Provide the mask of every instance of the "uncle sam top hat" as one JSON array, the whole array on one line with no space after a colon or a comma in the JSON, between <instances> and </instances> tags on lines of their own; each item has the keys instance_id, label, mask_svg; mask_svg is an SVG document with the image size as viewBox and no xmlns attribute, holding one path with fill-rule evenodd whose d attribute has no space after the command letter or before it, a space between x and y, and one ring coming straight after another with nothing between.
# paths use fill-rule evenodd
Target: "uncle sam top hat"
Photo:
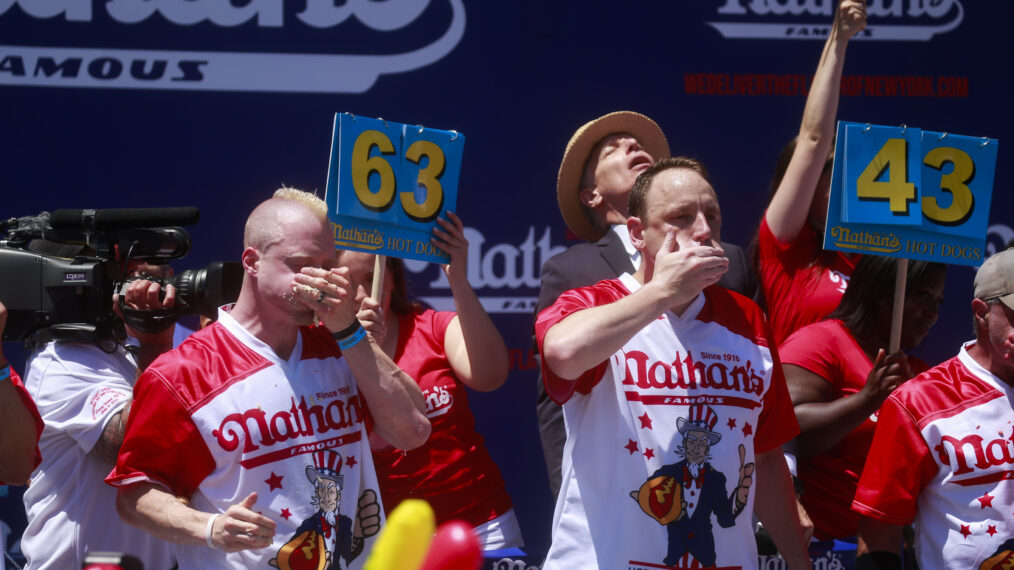
<instances>
[{"instance_id":1,"label":"uncle sam top hat","mask_svg":"<svg viewBox=\"0 0 1014 570\"><path fill-rule=\"evenodd\" d=\"M717 414L713 411L711 407L703 404L696 404L690 407L687 420L681 417L677 419L677 428L681 435L685 435L688 431L700 431L706 433L709 439L710 445L715 445L721 438L721 434L713 431L718 419Z\"/></svg>"},{"instance_id":2,"label":"uncle sam top hat","mask_svg":"<svg viewBox=\"0 0 1014 570\"><path fill-rule=\"evenodd\" d=\"M343 463L342 456L338 453L332 450L323 450L312 453L314 465L306 467L306 476L311 483L316 483L317 477L336 480L339 486L343 486L343 476L339 474Z\"/></svg>"},{"instance_id":3,"label":"uncle sam top hat","mask_svg":"<svg viewBox=\"0 0 1014 570\"><path fill-rule=\"evenodd\" d=\"M558 172L557 195L559 207L565 222L570 230L584 240L591 242L599 240L605 233L588 219L580 201L580 194L585 167L594 148L602 140L610 135L626 133L636 138L643 149L656 161L670 156L670 147L660 127L650 118L642 114L631 111L617 111L600 117L585 124L576 131L568 143Z\"/></svg>"}]
</instances>

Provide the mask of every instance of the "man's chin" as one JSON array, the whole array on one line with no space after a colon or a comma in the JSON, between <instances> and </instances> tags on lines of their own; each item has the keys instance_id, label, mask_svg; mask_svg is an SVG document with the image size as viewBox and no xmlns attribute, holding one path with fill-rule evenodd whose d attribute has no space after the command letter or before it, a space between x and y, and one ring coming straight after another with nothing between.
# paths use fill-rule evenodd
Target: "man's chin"
<instances>
[{"instance_id":1,"label":"man's chin","mask_svg":"<svg viewBox=\"0 0 1014 570\"><path fill-rule=\"evenodd\" d=\"M319 320L313 310L306 308L301 308L299 309L294 309L290 314L293 321L299 326L314 326Z\"/></svg>"}]
</instances>

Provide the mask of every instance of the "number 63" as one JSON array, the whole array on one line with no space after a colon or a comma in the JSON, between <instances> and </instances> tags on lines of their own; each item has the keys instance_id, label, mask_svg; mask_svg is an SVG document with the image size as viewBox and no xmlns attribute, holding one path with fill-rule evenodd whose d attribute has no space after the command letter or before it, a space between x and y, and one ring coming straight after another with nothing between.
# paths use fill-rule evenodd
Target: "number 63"
<instances>
[{"instance_id":1,"label":"number 63","mask_svg":"<svg viewBox=\"0 0 1014 570\"><path fill-rule=\"evenodd\" d=\"M382 132L375 130L365 130L356 138L351 155L351 175L353 187L360 203L369 210L380 212L386 211L393 204L397 185L397 178L390 162L385 156L396 158L396 150L391 140ZM446 159L441 149L434 141L417 140L405 150L403 158L419 166L423 157L429 158L428 165L418 171L417 183L426 188L426 197L422 203L417 201L414 189L401 191L399 195L402 208L410 219L422 223L431 221L439 215L443 203L444 193L439 179L444 172ZM376 191L370 189L369 180L372 173L379 175L380 183ZM373 148L377 148L381 154L370 156Z\"/></svg>"}]
</instances>

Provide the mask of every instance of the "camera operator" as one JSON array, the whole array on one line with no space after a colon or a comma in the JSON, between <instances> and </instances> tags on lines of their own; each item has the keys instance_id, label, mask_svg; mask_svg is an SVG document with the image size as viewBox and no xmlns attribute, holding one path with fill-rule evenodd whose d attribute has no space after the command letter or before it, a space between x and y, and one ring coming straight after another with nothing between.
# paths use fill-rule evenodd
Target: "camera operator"
<instances>
[{"instance_id":1,"label":"camera operator","mask_svg":"<svg viewBox=\"0 0 1014 570\"><path fill-rule=\"evenodd\" d=\"M32 471L39 463L41 458L37 445L38 440L43 428L43 422L19 375L9 364L0 345L0 418L4 418L0 425L0 484L19 485L26 484ZM0 302L0 336L5 328L7 319L7 308ZM0 568L3 568L3 560L0 556Z\"/></svg>"},{"instance_id":2,"label":"camera operator","mask_svg":"<svg viewBox=\"0 0 1014 570\"><path fill-rule=\"evenodd\" d=\"M33 474L32 484L24 496L28 524L21 542L29 570L80 568L87 554L96 551L124 552L137 556L148 570L165 570L174 566L172 546L122 522L116 512L115 491L102 482L114 465L123 436L132 397L132 387L139 374L160 354L171 348L173 326L155 335L143 333L128 326L126 332L138 342L130 349L115 340L102 340L91 343L61 340L49 341L30 354L26 369L26 385L46 423L39 442L43 461ZM131 282L124 293L125 306L139 310L156 310L174 306L176 292L172 286L167 286L162 299L160 284L141 279ZM169 267L137 263L128 267L131 275L164 276ZM118 300L114 294L114 311L119 315Z\"/></svg>"}]
</instances>

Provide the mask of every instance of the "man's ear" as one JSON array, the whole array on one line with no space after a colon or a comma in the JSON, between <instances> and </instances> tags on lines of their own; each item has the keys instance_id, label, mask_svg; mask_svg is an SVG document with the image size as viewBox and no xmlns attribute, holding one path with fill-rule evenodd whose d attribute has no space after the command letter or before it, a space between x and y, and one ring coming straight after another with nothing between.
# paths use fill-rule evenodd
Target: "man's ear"
<instances>
[{"instance_id":1,"label":"man's ear","mask_svg":"<svg viewBox=\"0 0 1014 570\"><path fill-rule=\"evenodd\" d=\"M580 190L579 197L580 202L590 209L594 210L598 205L602 203L604 199L595 187L591 187Z\"/></svg>"},{"instance_id":2,"label":"man's ear","mask_svg":"<svg viewBox=\"0 0 1014 570\"><path fill-rule=\"evenodd\" d=\"M246 247L241 256L241 263L245 273L251 276L256 276L259 270L260 252L256 249L252 247Z\"/></svg>"},{"instance_id":3,"label":"man's ear","mask_svg":"<svg viewBox=\"0 0 1014 570\"><path fill-rule=\"evenodd\" d=\"M989 310L989 304L982 300L975 297L972 301L972 306L973 316L975 320L977 329L978 329L981 320L984 320Z\"/></svg>"},{"instance_id":4,"label":"man's ear","mask_svg":"<svg viewBox=\"0 0 1014 570\"><path fill-rule=\"evenodd\" d=\"M639 251L643 251L644 247L644 228L640 219L632 216L627 218L627 227L632 246Z\"/></svg>"}]
</instances>

